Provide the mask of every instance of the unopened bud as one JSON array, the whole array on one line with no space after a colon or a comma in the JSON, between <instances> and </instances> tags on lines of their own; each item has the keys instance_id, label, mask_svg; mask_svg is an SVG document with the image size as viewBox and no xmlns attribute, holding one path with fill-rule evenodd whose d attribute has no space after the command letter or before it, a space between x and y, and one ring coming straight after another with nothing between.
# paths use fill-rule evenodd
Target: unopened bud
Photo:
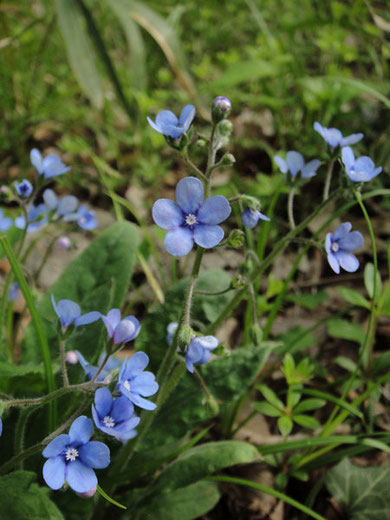
<instances>
[{"instance_id":1,"label":"unopened bud","mask_svg":"<svg viewBox=\"0 0 390 520\"><path fill-rule=\"evenodd\" d=\"M69 248L71 245L71 241L69 237L63 236L59 238L57 242L57 247L60 249L69 249Z\"/></svg>"},{"instance_id":2,"label":"unopened bud","mask_svg":"<svg viewBox=\"0 0 390 520\"><path fill-rule=\"evenodd\" d=\"M219 96L214 99L212 107L212 119L215 124L219 123L223 119L227 117L230 112L231 108L231 103L229 99L223 96Z\"/></svg>"},{"instance_id":3,"label":"unopened bud","mask_svg":"<svg viewBox=\"0 0 390 520\"><path fill-rule=\"evenodd\" d=\"M221 159L221 164L229 166L235 163L236 162L235 158L232 154L228 153L225 153Z\"/></svg>"},{"instance_id":4,"label":"unopened bud","mask_svg":"<svg viewBox=\"0 0 390 520\"><path fill-rule=\"evenodd\" d=\"M74 365L78 363L78 357L77 352L73 350L74 351L68 351L66 354L65 359L68 364Z\"/></svg>"},{"instance_id":5,"label":"unopened bud","mask_svg":"<svg viewBox=\"0 0 390 520\"><path fill-rule=\"evenodd\" d=\"M245 232L240 229L235 229L231 231L227 241L228 245L234 248L239 249L243 247L245 240Z\"/></svg>"},{"instance_id":6,"label":"unopened bud","mask_svg":"<svg viewBox=\"0 0 390 520\"><path fill-rule=\"evenodd\" d=\"M246 284L245 279L241 274L232 279L231 283L231 287L234 289L239 289L245 287Z\"/></svg>"},{"instance_id":7,"label":"unopened bud","mask_svg":"<svg viewBox=\"0 0 390 520\"><path fill-rule=\"evenodd\" d=\"M185 324L180 332L179 339L179 346L181 347L185 347L189 344L191 340L194 335L193 331L191 327Z\"/></svg>"},{"instance_id":8,"label":"unopened bud","mask_svg":"<svg viewBox=\"0 0 390 520\"><path fill-rule=\"evenodd\" d=\"M226 119L224 119L219 123L218 128L219 134L222 136L229 137L232 132L233 128L233 124L228 120Z\"/></svg>"}]
</instances>

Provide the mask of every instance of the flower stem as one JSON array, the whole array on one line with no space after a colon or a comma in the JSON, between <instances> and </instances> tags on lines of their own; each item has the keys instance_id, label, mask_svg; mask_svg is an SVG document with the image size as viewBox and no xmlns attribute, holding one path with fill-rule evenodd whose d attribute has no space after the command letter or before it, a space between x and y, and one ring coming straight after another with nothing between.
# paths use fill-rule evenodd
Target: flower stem
<instances>
[{"instance_id":1,"label":"flower stem","mask_svg":"<svg viewBox=\"0 0 390 520\"><path fill-rule=\"evenodd\" d=\"M294 219L293 210L294 199L295 193L295 188L292 188L289 193L288 200L288 216L290 227L292 230L296 227Z\"/></svg>"},{"instance_id":2,"label":"flower stem","mask_svg":"<svg viewBox=\"0 0 390 520\"><path fill-rule=\"evenodd\" d=\"M329 197L330 187L332 175L334 164L336 159L334 157L330 162L328 167L324 188L323 197L323 201L326 201Z\"/></svg>"},{"instance_id":3,"label":"flower stem","mask_svg":"<svg viewBox=\"0 0 390 520\"><path fill-rule=\"evenodd\" d=\"M64 387L68 387L69 385L69 381L67 372L66 361L65 345L65 341L61 338L59 341L59 348L61 365L61 369L63 380Z\"/></svg>"}]
</instances>

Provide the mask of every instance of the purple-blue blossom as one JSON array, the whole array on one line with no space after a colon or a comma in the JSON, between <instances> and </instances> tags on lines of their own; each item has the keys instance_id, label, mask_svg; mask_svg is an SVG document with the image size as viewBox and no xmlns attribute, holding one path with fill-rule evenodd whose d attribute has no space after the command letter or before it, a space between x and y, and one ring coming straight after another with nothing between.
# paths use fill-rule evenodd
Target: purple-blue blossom
<instances>
[{"instance_id":1,"label":"purple-blue blossom","mask_svg":"<svg viewBox=\"0 0 390 520\"><path fill-rule=\"evenodd\" d=\"M97 428L108 435L112 436L123 442L135 437L137 433L135 429L141 419L134 414L134 406L126 397L122 396L114 399L110 391L107 387L103 387L96 390L92 407L92 411L93 419Z\"/></svg>"},{"instance_id":2,"label":"purple-blue blossom","mask_svg":"<svg viewBox=\"0 0 390 520\"><path fill-rule=\"evenodd\" d=\"M210 197L204 200L204 190L202 182L194 177L187 177L179 181L176 188L176 203L169 199L159 199L154 203L152 211L154 222L162 228L168 230L165 240L165 249L174 256L183 256L189 253L193 247L194 242L199 246L205 248L211 248L220 243L224 236L224 231L218 224L227 219L231 212L231 208L228 201L224 196L218 195Z\"/></svg>"},{"instance_id":3,"label":"purple-blue blossom","mask_svg":"<svg viewBox=\"0 0 390 520\"><path fill-rule=\"evenodd\" d=\"M277 165L283 174L287 174L289 171L293 180L300 171L302 179L310 178L316 175L316 171L322 162L316 159L312 160L305 164L303 156L299 152L293 151L288 151L286 157L286 161L278 155L274 156L274 161Z\"/></svg>"},{"instance_id":4,"label":"purple-blue blossom","mask_svg":"<svg viewBox=\"0 0 390 520\"><path fill-rule=\"evenodd\" d=\"M332 149L338 146L342 147L344 146L356 144L358 142L364 137L363 133L352 134L344 138L341 131L335 128L327 128L322 126L319 122L314 122L314 130L318 132L322 136L326 143L328 143Z\"/></svg>"},{"instance_id":5,"label":"purple-blue blossom","mask_svg":"<svg viewBox=\"0 0 390 520\"><path fill-rule=\"evenodd\" d=\"M126 343L136 338L140 330L140 325L138 320L133 316L127 316L123 319L121 319L121 314L119 309L113 309L108 312L107 316L101 315L101 317L106 327L109 338L113 340L114 345L118 345Z\"/></svg>"},{"instance_id":6,"label":"purple-blue blossom","mask_svg":"<svg viewBox=\"0 0 390 520\"><path fill-rule=\"evenodd\" d=\"M378 175L382 171L382 167L375 168L374 162L367 156L362 156L356 159L351 148L347 146L342 148L342 160L344 164L347 174L350 180L354 182L367 182L371 180Z\"/></svg>"},{"instance_id":7,"label":"purple-blue blossom","mask_svg":"<svg viewBox=\"0 0 390 520\"><path fill-rule=\"evenodd\" d=\"M31 183L27 179L23 179L20 183L15 183L15 189L20 198L29 198L33 191L33 187Z\"/></svg>"},{"instance_id":8,"label":"purple-blue blossom","mask_svg":"<svg viewBox=\"0 0 390 520\"><path fill-rule=\"evenodd\" d=\"M43 477L46 483L51 489L56 490L60 489L64 484L66 480L70 487L77 493L84 493L88 492L97 486L97 479L94 469L102 469L107 467L110 462L110 452L108 447L104 443L97 441L90 441L93 431L93 421L85 416L79 416L72 424L68 434L62 434L54 438L46 447L41 454L48 459L43 466Z\"/></svg>"},{"instance_id":9,"label":"purple-blue blossom","mask_svg":"<svg viewBox=\"0 0 390 520\"><path fill-rule=\"evenodd\" d=\"M47 208L49 213L56 219L63 219L68 215L73 214L76 210L79 204L78 200L75 196L69 195L65 196L60 199L59 200L57 196L54 191L50 189L46 189L43 194L44 202Z\"/></svg>"},{"instance_id":10,"label":"purple-blue blossom","mask_svg":"<svg viewBox=\"0 0 390 520\"><path fill-rule=\"evenodd\" d=\"M336 274L340 274L340 267L349 272L355 272L359 266L359 262L355 255L351 252L362 247L364 240L362 234L358 231L351 231L353 225L349 222L345 222L338 227L334 233L328 233L326 236L325 247L327 254L328 261L331 267Z\"/></svg>"},{"instance_id":11,"label":"purple-blue blossom","mask_svg":"<svg viewBox=\"0 0 390 520\"><path fill-rule=\"evenodd\" d=\"M71 324L75 324L75 327L92 323L96 321L100 318L101 314L96 311L94 311L81 315L81 311L80 306L76 303L70 300L65 299L59 300L57 304L54 297L51 293L51 299L54 310L60 320L61 325L63 329L64 329Z\"/></svg>"},{"instance_id":12,"label":"purple-blue blossom","mask_svg":"<svg viewBox=\"0 0 390 520\"><path fill-rule=\"evenodd\" d=\"M43 175L45 179L48 179L66 173L70 168L65 165L59 157L55 154L50 154L43 158L39 150L35 148L30 151L30 158L31 162L36 169L39 175Z\"/></svg>"},{"instance_id":13,"label":"purple-blue blossom","mask_svg":"<svg viewBox=\"0 0 390 520\"><path fill-rule=\"evenodd\" d=\"M10 286L8 292L8 301L16 301L18 298L20 294L20 287L18 283L17 282L13 282Z\"/></svg>"},{"instance_id":14,"label":"purple-blue blossom","mask_svg":"<svg viewBox=\"0 0 390 520\"><path fill-rule=\"evenodd\" d=\"M30 233L35 232L47 223L47 207L43 204L36 205L38 206L32 205L27 211L27 216L28 220L27 227L27 232ZM15 218L15 226L20 229L25 229L26 225L25 215L23 214Z\"/></svg>"},{"instance_id":15,"label":"purple-blue blossom","mask_svg":"<svg viewBox=\"0 0 390 520\"><path fill-rule=\"evenodd\" d=\"M12 219L8 217L5 217L2 209L0 207L0 231L7 231L12 225Z\"/></svg>"},{"instance_id":16,"label":"purple-blue blossom","mask_svg":"<svg viewBox=\"0 0 390 520\"><path fill-rule=\"evenodd\" d=\"M208 362L210 358L211 351L218 347L219 342L218 339L213 336L205 336L203 337L193 337L190 342L186 350L185 359L185 363L187 368L192 374L194 370L194 364L204 364Z\"/></svg>"},{"instance_id":17,"label":"purple-blue blossom","mask_svg":"<svg viewBox=\"0 0 390 520\"><path fill-rule=\"evenodd\" d=\"M106 356L104 352L99 357L97 366L94 366L85 360L84 356L78 351L76 351L77 356L79 362L88 378L91 379L95 376L103 362ZM111 373L122 365L122 361L114 356L110 356L104 367L98 376L96 381L104 381L108 382L111 378Z\"/></svg>"},{"instance_id":18,"label":"purple-blue blossom","mask_svg":"<svg viewBox=\"0 0 390 520\"><path fill-rule=\"evenodd\" d=\"M144 371L149 362L148 356L143 352L136 352L133 356L125 359L120 370L118 380L117 391L131 401L135 405L147 410L155 410L156 404L143 398L154 395L158 391L158 386L153 373Z\"/></svg>"},{"instance_id":19,"label":"purple-blue blossom","mask_svg":"<svg viewBox=\"0 0 390 520\"><path fill-rule=\"evenodd\" d=\"M251 229L255 227L260 219L266 221L270 221L270 218L261 213L260 211L252 209L247 207L243 210L242 215L242 221L244 226Z\"/></svg>"},{"instance_id":20,"label":"purple-blue blossom","mask_svg":"<svg viewBox=\"0 0 390 520\"><path fill-rule=\"evenodd\" d=\"M84 205L81 205L77 211L77 212L65 215L64 221L76 221L79 226L80 227L85 230L92 230L96 228L99 224L95 217L95 211L86 209L88 208Z\"/></svg>"},{"instance_id":21,"label":"purple-blue blossom","mask_svg":"<svg viewBox=\"0 0 390 520\"><path fill-rule=\"evenodd\" d=\"M182 111L179 118L172 112L168 110L161 111L157 114L155 123L149 116L147 119L151 127L158 132L175 139L181 137L189 128L195 116L195 107L192 105L186 105Z\"/></svg>"}]
</instances>

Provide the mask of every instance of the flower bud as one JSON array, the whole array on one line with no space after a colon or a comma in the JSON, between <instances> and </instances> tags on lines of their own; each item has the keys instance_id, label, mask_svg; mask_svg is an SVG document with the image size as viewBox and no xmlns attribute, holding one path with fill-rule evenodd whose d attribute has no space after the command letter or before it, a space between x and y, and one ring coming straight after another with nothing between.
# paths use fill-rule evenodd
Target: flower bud
<instances>
[{"instance_id":1,"label":"flower bud","mask_svg":"<svg viewBox=\"0 0 390 520\"><path fill-rule=\"evenodd\" d=\"M212 119L214 124L219 123L223 119L227 117L230 112L231 108L231 103L229 99L223 96L219 96L214 99L212 107Z\"/></svg>"},{"instance_id":2,"label":"flower bud","mask_svg":"<svg viewBox=\"0 0 390 520\"><path fill-rule=\"evenodd\" d=\"M226 165L229 166L235 163L236 162L235 158L232 154L228 153L227 153L225 154L224 154L220 161L222 165Z\"/></svg>"},{"instance_id":3,"label":"flower bud","mask_svg":"<svg viewBox=\"0 0 390 520\"><path fill-rule=\"evenodd\" d=\"M78 363L78 356L76 351L72 350L73 351L68 351L66 354L65 359L68 364L74 365Z\"/></svg>"},{"instance_id":4,"label":"flower bud","mask_svg":"<svg viewBox=\"0 0 390 520\"><path fill-rule=\"evenodd\" d=\"M245 287L246 283L244 277L241 275L239 275L232 279L231 283L231 287L234 289L239 289Z\"/></svg>"},{"instance_id":5,"label":"flower bud","mask_svg":"<svg viewBox=\"0 0 390 520\"><path fill-rule=\"evenodd\" d=\"M63 236L59 238L57 242L57 247L60 249L69 249L71 245L71 241L69 237Z\"/></svg>"},{"instance_id":6,"label":"flower bud","mask_svg":"<svg viewBox=\"0 0 390 520\"><path fill-rule=\"evenodd\" d=\"M227 241L228 245L232 247L237 249L241 248L244 244L245 238L245 232L240 229L235 229L231 231Z\"/></svg>"},{"instance_id":7,"label":"flower bud","mask_svg":"<svg viewBox=\"0 0 390 520\"><path fill-rule=\"evenodd\" d=\"M233 128L233 124L228 120L226 119L224 119L219 123L218 128L219 134L222 136L229 137L232 132Z\"/></svg>"},{"instance_id":8,"label":"flower bud","mask_svg":"<svg viewBox=\"0 0 390 520\"><path fill-rule=\"evenodd\" d=\"M179 347L183 346L183 347L187 346L190 342L193 336L194 336L193 331L191 327L185 324L180 332L179 339Z\"/></svg>"}]
</instances>

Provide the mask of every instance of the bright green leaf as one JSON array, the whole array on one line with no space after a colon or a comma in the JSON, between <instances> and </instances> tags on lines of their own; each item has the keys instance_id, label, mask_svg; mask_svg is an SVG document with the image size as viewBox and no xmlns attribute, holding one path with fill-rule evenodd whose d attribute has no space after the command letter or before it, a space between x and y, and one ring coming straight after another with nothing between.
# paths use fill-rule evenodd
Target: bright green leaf
<instances>
[{"instance_id":1,"label":"bright green leaf","mask_svg":"<svg viewBox=\"0 0 390 520\"><path fill-rule=\"evenodd\" d=\"M356 306L365 308L369 310L370 308L370 302L369 302L358 292L352 289L351 289L344 287L340 287L338 290L339 294L349 303Z\"/></svg>"},{"instance_id":2,"label":"bright green leaf","mask_svg":"<svg viewBox=\"0 0 390 520\"><path fill-rule=\"evenodd\" d=\"M281 433L284 437L288 436L291 432L293 427L293 422L291 418L285 415L281 417L280 417L277 422L278 423L278 427Z\"/></svg>"}]
</instances>

